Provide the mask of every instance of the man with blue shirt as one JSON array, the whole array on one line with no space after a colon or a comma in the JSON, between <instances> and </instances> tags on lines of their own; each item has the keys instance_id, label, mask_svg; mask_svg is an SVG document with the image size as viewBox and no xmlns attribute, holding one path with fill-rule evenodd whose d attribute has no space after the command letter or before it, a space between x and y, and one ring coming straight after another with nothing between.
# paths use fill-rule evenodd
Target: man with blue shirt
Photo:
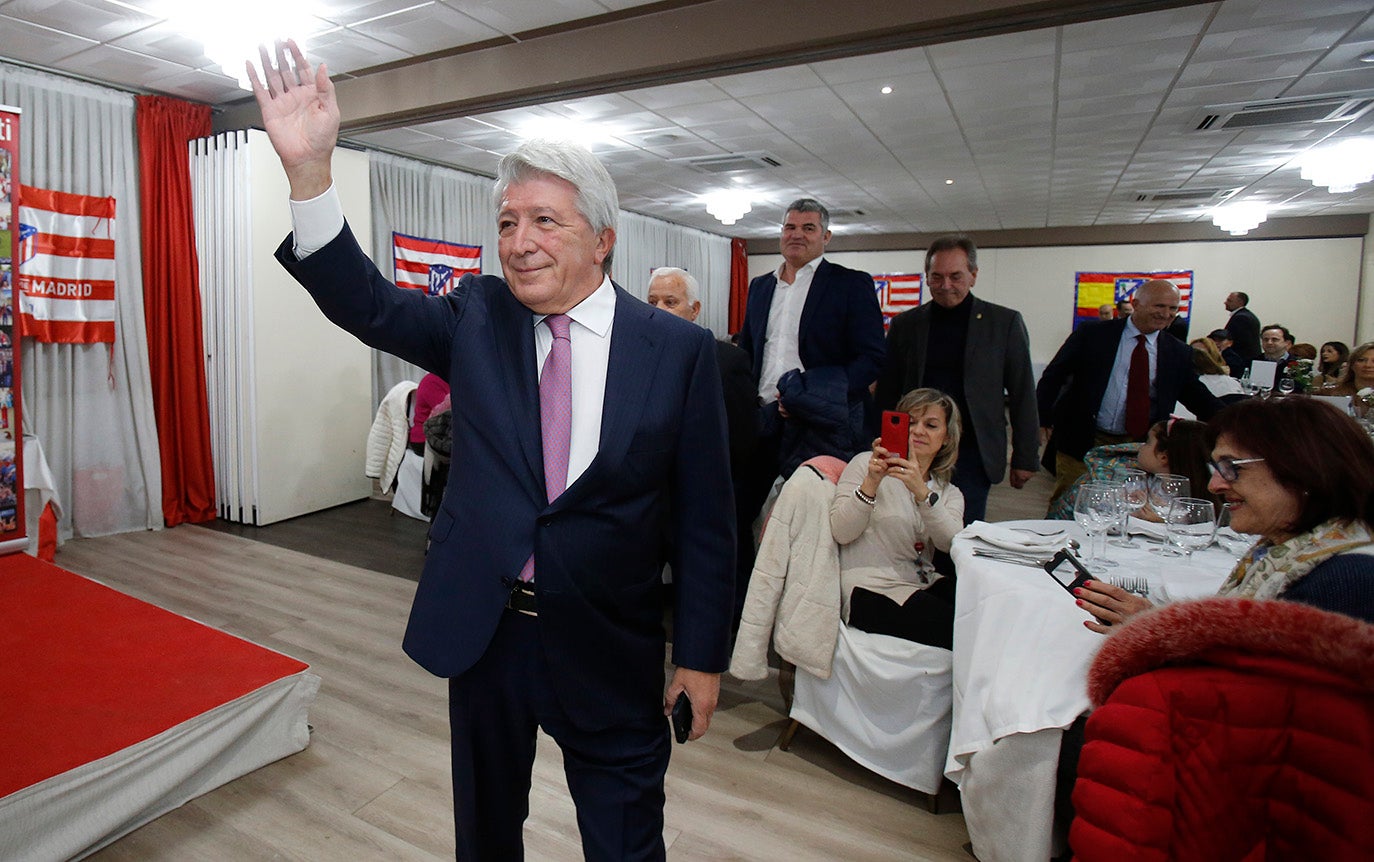
<instances>
[{"instance_id":1,"label":"man with blue shirt","mask_svg":"<svg viewBox=\"0 0 1374 862\"><path fill-rule=\"evenodd\" d=\"M1204 422L1223 406L1204 385L1193 368L1191 347L1164 331L1177 315L1181 296L1174 283L1159 279L1146 282L1137 290L1130 318L1086 324L1072 333L1043 372L1036 390L1043 437L1049 438L1046 459L1056 474L1055 500L1085 471L1083 456L1093 446L1144 440L1151 424L1168 417L1179 400Z\"/></svg>"}]
</instances>

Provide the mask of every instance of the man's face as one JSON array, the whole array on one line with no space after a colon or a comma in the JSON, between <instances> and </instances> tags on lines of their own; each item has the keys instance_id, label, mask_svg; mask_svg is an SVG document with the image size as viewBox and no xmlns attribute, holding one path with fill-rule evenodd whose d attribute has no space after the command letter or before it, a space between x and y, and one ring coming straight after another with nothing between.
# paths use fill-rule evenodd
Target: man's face
<instances>
[{"instance_id":1,"label":"man's face","mask_svg":"<svg viewBox=\"0 0 1374 862\"><path fill-rule=\"evenodd\" d=\"M1141 333L1148 334L1165 329L1177 315L1180 304L1180 297L1176 288L1166 283L1158 282L1148 282L1137 290L1134 299L1134 308L1131 319Z\"/></svg>"},{"instance_id":2,"label":"man's face","mask_svg":"<svg viewBox=\"0 0 1374 862\"><path fill-rule=\"evenodd\" d=\"M689 321L695 321L699 313L701 305L699 301L688 302L686 285L680 275L673 274L654 278L649 287L648 302L655 307Z\"/></svg>"},{"instance_id":3,"label":"man's face","mask_svg":"<svg viewBox=\"0 0 1374 862\"><path fill-rule=\"evenodd\" d=\"M1279 329L1266 329L1261 332L1261 345L1264 355L1271 360L1277 360L1283 357L1292 344L1284 338L1283 331Z\"/></svg>"},{"instance_id":4,"label":"man's face","mask_svg":"<svg viewBox=\"0 0 1374 862\"><path fill-rule=\"evenodd\" d=\"M942 307L951 308L959 305L966 297L976 282L977 270L970 270L967 255L963 249L956 248L937 252L933 255L926 275L926 282L934 302Z\"/></svg>"},{"instance_id":5,"label":"man's face","mask_svg":"<svg viewBox=\"0 0 1374 862\"><path fill-rule=\"evenodd\" d=\"M509 185L503 198L497 218L499 234L498 249L504 274L512 292L521 303L539 315L566 312L594 292L603 280L602 263L613 247L615 234L609 227L597 234L576 206L577 191L573 185L559 177L540 175Z\"/></svg>"},{"instance_id":6,"label":"man's face","mask_svg":"<svg viewBox=\"0 0 1374 862\"><path fill-rule=\"evenodd\" d=\"M1241 308L1243 304L1237 292L1233 292L1228 295L1224 301L1224 306L1227 311L1233 312Z\"/></svg>"},{"instance_id":7,"label":"man's face","mask_svg":"<svg viewBox=\"0 0 1374 862\"><path fill-rule=\"evenodd\" d=\"M1230 339L1214 338L1213 341L1219 351L1225 351L1231 347L1233 343Z\"/></svg>"},{"instance_id":8,"label":"man's face","mask_svg":"<svg viewBox=\"0 0 1374 862\"><path fill-rule=\"evenodd\" d=\"M781 232L780 246L782 254L787 262L794 267L800 267L820 256L831 238L831 231L822 230L820 213L788 211Z\"/></svg>"}]
</instances>

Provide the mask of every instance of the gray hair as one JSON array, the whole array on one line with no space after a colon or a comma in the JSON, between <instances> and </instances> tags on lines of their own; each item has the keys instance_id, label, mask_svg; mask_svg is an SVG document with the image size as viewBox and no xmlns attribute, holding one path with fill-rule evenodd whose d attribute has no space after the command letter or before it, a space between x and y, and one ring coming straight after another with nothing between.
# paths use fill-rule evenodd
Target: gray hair
<instances>
[{"instance_id":1,"label":"gray hair","mask_svg":"<svg viewBox=\"0 0 1374 862\"><path fill-rule=\"evenodd\" d=\"M512 184L544 175L558 177L572 184L577 191L576 207L597 234L606 229L616 230L619 210L617 190L612 179L604 167L589 150L575 143L551 139L532 139L520 145L517 149L503 157L499 165L493 196L494 207L499 211L508 188ZM603 272L610 273L613 247L602 262Z\"/></svg>"},{"instance_id":2,"label":"gray hair","mask_svg":"<svg viewBox=\"0 0 1374 862\"><path fill-rule=\"evenodd\" d=\"M828 209L818 201L812 198L799 198L788 205L784 214L792 212L807 213L817 213L820 217L822 231L828 231L830 224L830 215Z\"/></svg>"},{"instance_id":3,"label":"gray hair","mask_svg":"<svg viewBox=\"0 0 1374 862\"><path fill-rule=\"evenodd\" d=\"M654 281L660 278L677 277L681 279L685 289L686 299L689 304L699 302L699 283L687 270L678 267L665 266L652 269L648 284L651 288Z\"/></svg>"},{"instance_id":4,"label":"gray hair","mask_svg":"<svg viewBox=\"0 0 1374 862\"><path fill-rule=\"evenodd\" d=\"M939 252L962 250L966 255L970 273L978 271L977 256L977 248L972 238L964 234L949 234L936 238L928 248L925 258L925 272L929 273L933 257Z\"/></svg>"}]
</instances>

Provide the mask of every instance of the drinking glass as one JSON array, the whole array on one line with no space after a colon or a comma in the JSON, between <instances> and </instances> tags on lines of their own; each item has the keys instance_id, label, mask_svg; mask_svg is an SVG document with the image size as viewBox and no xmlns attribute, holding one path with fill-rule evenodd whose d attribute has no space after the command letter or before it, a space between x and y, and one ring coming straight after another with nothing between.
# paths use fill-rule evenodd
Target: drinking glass
<instances>
[{"instance_id":1,"label":"drinking glass","mask_svg":"<svg viewBox=\"0 0 1374 862\"><path fill-rule=\"evenodd\" d=\"M1191 558L1192 551L1207 547L1213 540L1216 528L1216 513L1212 501L1198 498L1178 497L1171 502L1164 518L1166 527L1166 543L1180 548L1186 561Z\"/></svg>"},{"instance_id":2,"label":"drinking glass","mask_svg":"<svg viewBox=\"0 0 1374 862\"><path fill-rule=\"evenodd\" d=\"M1130 516L1142 509L1148 500L1147 474L1143 470L1123 467L1115 469L1114 478L1121 485L1123 494L1123 513L1121 519L1121 537L1110 541L1112 545L1124 548L1138 548L1142 545L1131 540L1128 530Z\"/></svg>"},{"instance_id":3,"label":"drinking glass","mask_svg":"<svg viewBox=\"0 0 1374 862\"><path fill-rule=\"evenodd\" d=\"M1089 535L1089 557L1082 562L1090 572L1097 574L1119 564L1105 558L1105 532L1120 516L1122 505L1122 493L1120 487L1102 483L1088 483L1080 486L1075 499L1074 513L1076 521Z\"/></svg>"},{"instance_id":4,"label":"drinking glass","mask_svg":"<svg viewBox=\"0 0 1374 862\"><path fill-rule=\"evenodd\" d=\"M1148 500L1155 513L1162 518L1167 511L1171 502L1175 499L1189 496L1191 490L1189 480L1185 477L1177 474L1159 473L1148 477ZM1149 549L1151 553L1167 556L1177 556L1181 553L1166 542L1163 546Z\"/></svg>"},{"instance_id":5,"label":"drinking glass","mask_svg":"<svg viewBox=\"0 0 1374 862\"><path fill-rule=\"evenodd\" d=\"M1284 376L1276 383L1276 393L1281 396L1292 394L1296 388L1296 383L1292 378Z\"/></svg>"}]
</instances>

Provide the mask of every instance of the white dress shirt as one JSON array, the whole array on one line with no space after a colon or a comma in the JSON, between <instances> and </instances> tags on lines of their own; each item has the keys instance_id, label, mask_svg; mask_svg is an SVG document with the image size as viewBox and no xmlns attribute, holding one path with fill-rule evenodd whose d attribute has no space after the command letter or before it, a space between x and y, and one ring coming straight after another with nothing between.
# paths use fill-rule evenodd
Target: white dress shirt
<instances>
[{"instance_id":1,"label":"white dress shirt","mask_svg":"<svg viewBox=\"0 0 1374 862\"><path fill-rule=\"evenodd\" d=\"M1141 334L1131 318L1127 318L1118 348L1107 387L1102 398L1097 415L1097 425L1100 430L1115 434L1126 434L1125 423L1126 402L1131 356L1137 344L1136 337ZM1156 331L1145 335L1149 367L1150 395L1152 403L1155 398L1155 386L1157 362L1157 340L1160 333Z\"/></svg>"},{"instance_id":2,"label":"white dress shirt","mask_svg":"<svg viewBox=\"0 0 1374 862\"><path fill-rule=\"evenodd\" d=\"M570 327L572 359L572 411L567 488L571 486L597 455L616 297L609 277L604 276L600 286L567 313L574 323ZM293 250L298 259L303 259L328 244L342 231L344 224L343 212L335 189L331 186L325 193L306 201L290 201L293 226ZM541 373L552 346L552 333L543 323L544 315L535 315L533 322L535 329L536 372Z\"/></svg>"},{"instance_id":3,"label":"white dress shirt","mask_svg":"<svg viewBox=\"0 0 1374 862\"><path fill-rule=\"evenodd\" d=\"M763 404L777 401L777 384L780 376L793 369L805 370L799 355L799 329L802 314L816 270L824 256L819 256L798 269L792 283L784 282L782 273L787 263L782 264L776 272L776 285L770 307L760 371L758 394Z\"/></svg>"}]
</instances>

